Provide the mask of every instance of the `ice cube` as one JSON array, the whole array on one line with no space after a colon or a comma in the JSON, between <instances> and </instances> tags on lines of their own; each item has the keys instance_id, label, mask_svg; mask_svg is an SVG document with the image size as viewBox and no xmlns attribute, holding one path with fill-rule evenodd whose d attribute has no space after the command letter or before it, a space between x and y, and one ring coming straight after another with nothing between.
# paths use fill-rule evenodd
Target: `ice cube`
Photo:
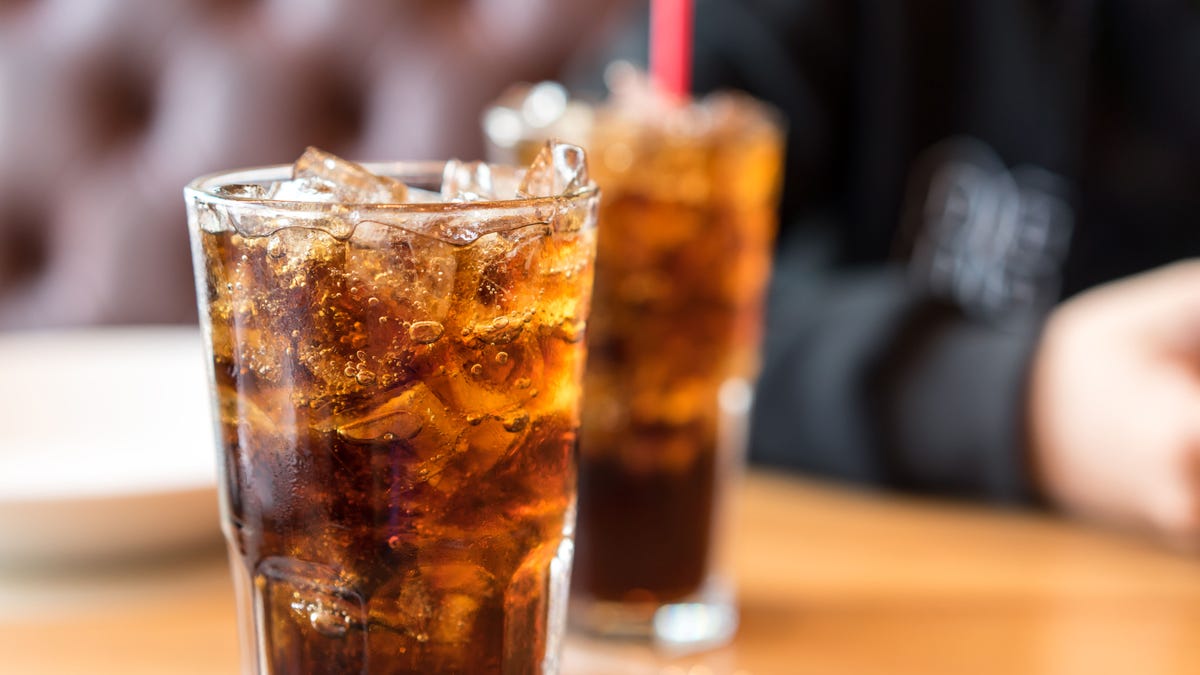
<instances>
[{"instance_id":1,"label":"ice cube","mask_svg":"<svg viewBox=\"0 0 1200 675\"><path fill-rule=\"evenodd\" d=\"M375 592L369 602L370 623L388 629L384 631L372 631L367 638L373 643L377 641L382 644L397 641L391 636L398 635L405 639L398 643L411 648L410 639L425 644L429 639L429 628L431 620L437 611L432 592L418 570L414 569L395 575Z\"/></svg>"},{"instance_id":2,"label":"ice cube","mask_svg":"<svg viewBox=\"0 0 1200 675\"><path fill-rule=\"evenodd\" d=\"M405 409L409 402L402 397L398 397L367 413L363 416L338 426L337 431L338 435L351 442L371 442L395 440L407 440L417 435L422 429L425 420L416 413Z\"/></svg>"},{"instance_id":3,"label":"ice cube","mask_svg":"<svg viewBox=\"0 0 1200 675\"><path fill-rule=\"evenodd\" d=\"M309 147L293 166L293 180L276 186L274 199L285 199L277 194L295 195L295 201L337 201L345 203L404 203L408 200L407 187L401 182L389 177L373 174L360 165L343 159L314 147Z\"/></svg>"},{"instance_id":4,"label":"ice cube","mask_svg":"<svg viewBox=\"0 0 1200 675\"><path fill-rule=\"evenodd\" d=\"M443 200L440 193L415 187L408 187L408 203L441 203Z\"/></svg>"},{"instance_id":5,"label":"ice cube","mask_svg":"<svg viewBox=\"0 0 1200 675\"><path fill-rule=\"evenodd\" d=\"M392 657L407 656L410 650L435 650L454 645L464 648L476 633L476 615L483 604L494 605L500 585L488 569L466 559L456 560L448 557L454 553L444 550L437 552L427 550L432 561L422 563L419 568L394 577L376 592L371 601L371 623L385 630L372 631L368 639L374 644L400 647L400 653ZM404 640L397 640L392 636L403 636Z\"/></svg>"},{"instance_id":6,"label":"ice cube","mask_svg":"<svg viewBox=\"0 0 1200 675\"><path fill-rule=\"evenodd\" d=\"M530 415L523 409L512 405L492 413L473 413L465 416L447 405L424 382L416 382L384 403L338 412L326 423L345 442L381 448L389 453L402 449L391 461L399 457L406 458L405 476L401 481L406 489L425 482L443 496L451 495L487 471L521 444L528 433ZM478 397L468 397L464 404L481 403Z\"/></svg>"},{"instance_id":7,"label":"ice cube","mask_svg":"<svg viewBox=\"0 0 1200 675\"><path fill-rule=\"evenodd\" d=\"M467 201L511 199L516 195L516 177L510 172L493 172L490 166L483 162L465 162L455 159L446 162L441 189L441 200L446 201Z\"/></svg>"},{"instance_id":8,"label":"ice cube","mask_svg":"<svg viewBox=\"0 0 1200 675\"><path fill-rule=\"evenodd\" d=\"M468 425L462 432L457 440L455 449L457 458L453 471L443 475L440 479L450 478L459 482L466 481L483 476L495 465L521 447L528 433L529 415L523 408L514 407L507 410L491 414ZM435 484L444 492L457 491L446 487L458 488L462 485L447 486Z\"/></svg>"},{"instance_id":9,"label":"ice cube","mask_svg":"<svg viewBox=\"0 0 1200 675\"><path fill-rule=\"evenodd\" d=\"M517 189L517 197L548 197L573 194L589 185L589 179L585 152L580 146L552 140L547 141L525 173Z\"/></svg>"},{"instance_id":10,"label":"ice cube","mask_svg":"<svg viewBox=\"0 0 1200 675\"><path fill-rule=\"evenodd\" d=\"M284 647L282 643L298 645L312 641L337 640L340 649L361 654L365 646L366 604L361 594L355 589L347 586L336 569L327 565L278 557L269 557L260 562L255 572L255 591L263 620L276 648ZM314 668L320 664L310 663Z\"/></svg>"},{"instance_id":11,"label":"ice cube","mask_svg":"<svg viewBox=\"0 0 1200 675\"><path fill-rule=\"evenodd\" d=\"M309 178L301 178L292 180L275 183L267 193L267 199L282 201L322 203L331 203L339 201L332 184L324 180Z\"/></svg>"},{"instance_id":12,"label":"ice cube","mask_svg":"<svg viewBox=\"0 0 1200 675\"><path fill-rule=\"evenodd\" d=\"M213 190L219 196L239 199L256 199L264 197L266 193L266 188L258 184L231 184L219 186Z\"/></svg>"},{"instance_id":13,"label":"ice cube","mask_svg":"<svg viewBox=\"0 0 1200 675\"><path fill-rule=\"evenodd\" d=\"M494 192L492 174L489 166L483 162L465 162L455 159L451 159L445 164L441 189L441 196L444 201L474 201L492 199Z\"/></svg>"},{"instance_id":14,"label":"ice cube","mask_svg":"<svg viewBox=\"0 0 1200 675\"><path fill-rule=\"evenodd\" d=\"M387 224L365 221L358 225L351 239L345 274L347 289L356 289L361 299L361 314L369 344L373 341L379 345L392 344L391 350L403 350L419 339L407 340L410 332L395 327L406 322L445 322L452 301L457 265L457 247L433 237L408 231ZM418 338L430 334L419 329L416 333Z\"/></svg>"},{"instance_id":15,"label":"ice cube","mask_svg":"<svg viewBox=\"0 0 1200 675\"><path fill-rule=\"evenodd\" d=\"M481 600L474 596L462 593L448 593L440 598L438 612L431 626L431 638L444 645L457 644L467 648L470 642L475 624L475 616L480 607Z\"/></svg>"},{"instance_id":16,"label":"ice cube","mask_svg":"<svg viewBox=\"0 0 1200 675\"><path fill-rule=\"evenodd\" d=\"M498 591L498 583L491 571L470 560L451 560L430 561L421 565L420 571L428 586L438 596L437 613L432 617L431 628L432 637L439 642L450 644L466 642L474 625L474 615L482 602Z\"/></svg>"},{"instance_id":17,"label":"ice cube","mask_svg":"<svg viewBox=\"0 0 1200 675\"><path fill-rule=\"evenodd\" d=\"M383 402L364 409L355 408L339 412L330 421L339 436L349 442L371 444L401 442L409 449L417 462L416 471L417 475L437 473L442 464L454 450L456 440L462 427L461 417L450 411L424 383L417 382Z\"/></svg>"},{"instance_id":18,"label":"ice cube","mask_svg":"<svg viewBox=\"0 0 1200 675\"><path fill-rule=\"evenodd\" d=\"M539 274L537 262L549 235L549 227L539 224L533 224L509 232L488 234L479 238L473 245L465 265L459 270L465 286L475 288L474 297L478 302L467 307L475 324L482 324L504 315L523 314L541 301L546 286Z\"/></svg>"},{"instance_id":19,"label":"ice cube","mask_svg":"<svg viewBox=\"0 0 1200 675\"><path fill-rule=\"evenodd\" d=\"M509 356L509 365L495 364L494 356L458 345L451 356L453 364L427 377L426 381L430 389L451 408L462 411L470 419L480 419L492 411L511 405L513 397L511 390L498 388L492 381L495 371L508 372L512 367L512 360Z\"/></svg>"}]
</instances>

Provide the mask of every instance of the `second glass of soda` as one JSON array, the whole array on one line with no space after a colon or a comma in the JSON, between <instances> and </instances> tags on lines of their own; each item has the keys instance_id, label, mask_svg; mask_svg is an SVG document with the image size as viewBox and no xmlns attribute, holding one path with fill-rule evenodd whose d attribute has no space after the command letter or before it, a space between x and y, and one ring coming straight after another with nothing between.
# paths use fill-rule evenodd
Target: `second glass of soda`
<instances>
[{"instance_id":1,"label":"second glass of soda","mask_svg":"<svg viewBox=\"0 0 1200 675\"><path fill-rule=\"evenodd\" d=\"M571 621L576 628L598 635L649 638L662 645L687 648L725 643L737 628L737 611L725 553L730 490L744 466L747 424L758 367L763 304L775 232L784 134L775 110L741 94L717 94L700 101L674 101L655 92L646 81L628 72L617 76L610 101L594 107L568 101L560 86L548 83L511 91L485 114L484 127L494 161L517 161L551 135L584 145L592 158L593 176L604 193L600 209L597 267L583 403L576 563L572 580Z\"/></svg>"}]
</instances>

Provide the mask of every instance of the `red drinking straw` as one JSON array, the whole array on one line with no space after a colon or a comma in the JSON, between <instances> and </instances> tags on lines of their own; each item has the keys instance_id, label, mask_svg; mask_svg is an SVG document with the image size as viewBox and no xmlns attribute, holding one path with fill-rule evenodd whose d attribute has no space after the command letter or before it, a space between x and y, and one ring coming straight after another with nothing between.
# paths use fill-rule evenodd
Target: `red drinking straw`
<instances>
[{"instance_id":1,"label":"red drinking straw","mask_svg":"<svg viewBox=\"0 0 1200 675\"><path fill-rule=\"evenodd\" d=\"M689 96L690 90L693 0L651 0L650 42L650 61L651 75L660 90L681 99Z\"/></svg>"}]
</instances>

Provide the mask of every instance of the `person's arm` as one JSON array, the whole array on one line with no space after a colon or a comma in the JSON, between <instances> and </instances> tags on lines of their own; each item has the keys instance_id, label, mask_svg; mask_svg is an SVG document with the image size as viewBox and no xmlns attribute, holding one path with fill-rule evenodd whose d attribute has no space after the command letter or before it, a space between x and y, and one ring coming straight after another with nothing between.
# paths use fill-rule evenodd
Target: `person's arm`
<instances>
[{"instance_id":1,"label":"person's arm","mask_svg":"<svg viewBox=\"0 0 1200 675\"><path fill-rule=\"evenodd\" d=\"M1025 500L1032 494L1023 448L1022 411L1027 366L1040 326L1033 317L999 326L968 318L957 308L916 290L902 270L882 266L853 271L831 269L818 236L792 240L779 253L770 296L763 369L757 393L752 439L752 459L855 482L1004 501Z\"/></svg>"}]
</instances>

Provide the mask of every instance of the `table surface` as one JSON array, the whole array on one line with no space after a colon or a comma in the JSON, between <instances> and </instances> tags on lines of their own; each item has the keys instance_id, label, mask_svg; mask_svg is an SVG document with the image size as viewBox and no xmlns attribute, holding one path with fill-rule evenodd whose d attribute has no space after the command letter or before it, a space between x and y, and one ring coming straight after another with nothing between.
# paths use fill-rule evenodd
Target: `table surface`
<instances>
[{"instance_id":1,"label":"table surface","mask_svg":"<svg viewBox=\"0 0 1200 675\"><path fill-rule=\"evenodd\" d=\"M564 675L656 673L662 675L887 674L1191 674L1200 673L1200 560L1168 552L1130 535L1100 531L1042 514L991 511L976 507L859 492L776 475L752 474L743 485L733 557L741 593L742 627L734 645L709 653L670 658L633 645L589 643L573 637L565 655ZM0 574L0 671L15 673L228 674L238 672L232 594L222 553L216 549L172 561L71 575L60 572L9 571Z\"/></svg>"}]
</instances>

